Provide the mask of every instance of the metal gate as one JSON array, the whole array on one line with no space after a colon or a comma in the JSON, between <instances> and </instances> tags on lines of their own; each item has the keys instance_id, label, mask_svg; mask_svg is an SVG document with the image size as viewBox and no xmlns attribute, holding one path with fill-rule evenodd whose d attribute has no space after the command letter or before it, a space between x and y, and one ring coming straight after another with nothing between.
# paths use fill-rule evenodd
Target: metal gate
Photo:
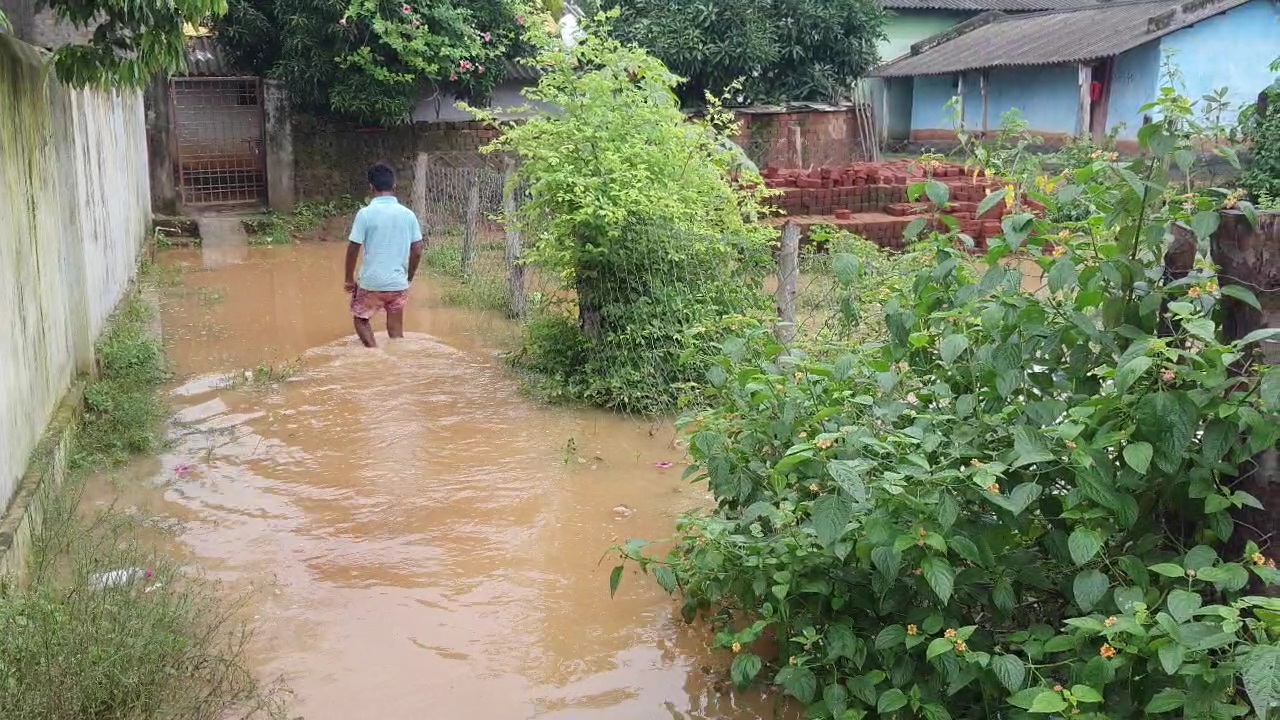
<instances>
[{"instance_id":1,"label":"metal gate","mask_svg":"<svg viewBox=\"0 0 1280 720\"><path fill-rule=\"evenodd\" d=\"M266 161L264 149L264 118L261 83L258 78L229 77L225 78L176 78L171 81L170 94L172 104L178 184L184 204L243 203L263 203L266 199Z\"/></svg>"}]
</instances>

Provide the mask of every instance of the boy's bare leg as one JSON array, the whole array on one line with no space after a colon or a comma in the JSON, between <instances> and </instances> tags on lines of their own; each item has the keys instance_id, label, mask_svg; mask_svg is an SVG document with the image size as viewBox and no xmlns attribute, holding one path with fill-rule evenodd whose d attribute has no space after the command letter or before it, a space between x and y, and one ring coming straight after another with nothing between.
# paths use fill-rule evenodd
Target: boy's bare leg
<instances>
[{"instance_id":1,"label":"boy's bare leg","mask_svg":"<svg viewBox=\"0 0 1280 720\"><path fill-rule=\"evenodd\" d=\"M377 346L370 320L358 317L354 317L353 319L356 332L364 347L369 348L373 348Z\"/></svg>"},{"instance_id":2,"label":"boy's bare leg","mask_svg":"<svg viewBox=\"0 0 1280 720\"><path fill-rule=\"evenodd\" d=\"M403 338L404 330L404 312L402 308L401 310L388 310L387 315L387 328L389 337L395 339Z\"/></svg>"}]
</instances>

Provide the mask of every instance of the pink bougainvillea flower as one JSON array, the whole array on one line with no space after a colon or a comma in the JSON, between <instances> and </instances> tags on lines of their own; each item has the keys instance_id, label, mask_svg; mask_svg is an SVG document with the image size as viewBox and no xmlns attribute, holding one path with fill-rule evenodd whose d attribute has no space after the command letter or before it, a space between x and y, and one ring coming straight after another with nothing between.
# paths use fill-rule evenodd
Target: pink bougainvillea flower
<instances>
[{"instance_id":1,"label":"pink bougainvillea flower","mask_svg":"<svg viewBox=\"0 0 1280 720\"><path fill-rule=\"evenodd\" d=\"M669 469L673 467L674 463L670 461L661 461L654 463L654 466L660 469Z\"/></svg>"},{"instance_id":2,"label":"pink bougainvillea flower","mask_svg":"<svg viewBox=\"0 0 1280 720\"><path fill-rule=\"evenodd\" d=\"M520 15L515 18L517 19L516 20L517 24L522 26L525 25L526 21L524 15Z\"/></svg>"},{"instance_id":3,"label":"pink bougainvillea flower","mask_svg":"<svg viewBox=\"0 0 1280 720\"><path fill-rule=\"evenodd\" d=\"M455 81L459 78L458 77L456 73L451 73L450 78L451 81Z\"/></svg>"},{"instance_id":4,"label":"pink bougainvillea flower","mask_svg":"<svg viewBox=\"0 0 1280 720\"><path fill-rule=\"evenodd\" d=\"M412 12L412 8L410 5L406 4L402 6L402 12L405 14L409 14Z\"/></svg>"},{"instance_id":5,"label":"pink bougainvillea flower","mask_svg":"<svg viewBox=\"0 0 1280 720\"><path fill-rule=\"evenodd\" d=\"M483 39L486 43L491 41L491 34L490 32L486 32L484 33L483 34Z\"/></svg>"},{"instance_id":6,"label":"pink bougainvillea flower","mask_svg":"<svg viewBox=\"0 0 1280 720\"><path fill-rule=\"evenodd\" d=\"M485 71L485 66L481 65L477 65L477 69L479 73L484 73Z\"/></svg>"}]
</instances>

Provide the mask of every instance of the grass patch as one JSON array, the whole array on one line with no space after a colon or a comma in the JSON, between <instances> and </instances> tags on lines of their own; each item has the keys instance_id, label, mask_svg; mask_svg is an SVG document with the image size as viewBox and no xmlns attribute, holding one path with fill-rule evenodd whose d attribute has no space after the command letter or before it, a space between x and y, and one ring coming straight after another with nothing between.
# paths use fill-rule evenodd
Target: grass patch
<instances>
[{"instance_id":1,"label":"grass patch","mask_svg":"<svg viewBox=\"0 0 1280 720\"><path fill-rule=\"evenodd\" d=\"M98 344L99 375L85 390L86 411L73 452L71 477L46 501L42 522L34 538L26 584L0 583L0 718L7 720L225 720L229 718L285 718L285 697L280 688L261 686L243 659L249 628L237 618L238 605L225 603L213 582L187 572L143 538L150 530L141 519L110 510L87 517L78 507L89 474L120 465L134 455L158 450L165 409L157 389L167 376L163 352L148 330L152 309L136 297L128 299ZM137 568L137 578L104 588L104 574Z\"/></svg>"},{"instance_id":2,"label":"grass patch","mask_svg":"<svg viewBox=\"0 0 1280 720\"><path fill-rule=\"evenodd\" d=\"M355 213L361 206L361 202L345 195L341 199L322 203L311 201L300 202L292 214L269 213L266 217L244 220L244 226L249 238L249 244L253 246L267 246L291 244L295 239L295 235L315 230L328 218Z\"/></svg>"},{"instance_id":3,"label":"grass patch","mask_svg":"<svg viewBox=\"0 0 1280 720\"><path fill-rule=\"evenodd\" d=\"M433 239L423 254L422 267L432 275L443 280L444 286L440 300L445 304L479 310L506 312L510 310L510 303L505 255L505 245L491 241L478 242L469 272L462 272L461 236L446 234Z\"/></svg>"}]
</instances>

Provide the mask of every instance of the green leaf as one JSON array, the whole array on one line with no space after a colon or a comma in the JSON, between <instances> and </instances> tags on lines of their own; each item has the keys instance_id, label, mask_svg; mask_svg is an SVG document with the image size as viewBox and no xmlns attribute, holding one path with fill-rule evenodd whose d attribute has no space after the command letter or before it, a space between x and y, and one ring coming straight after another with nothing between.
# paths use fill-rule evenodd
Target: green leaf
<instances>
[{"instance_id":1,"label":"green leaf","mask_svg":"<svg viewBox=\"0 0 1280 720\"><path fill-rule=\"evenodd\" d=\"M1155 464L1167 472L1173 472L1178 469L1196 433L1199 408L1187 393L1179 391L1150 393L1139 400L1134 410L1134 415L1141 438L1152 443L1155 448Z\"/></svg>"},{"instance_id":2,"label":"green leaf","mask_svg":"<svg viewBox=\"0 0 1280 720\"><path fill-rule=\"evenodd\" d=\"M678 585L677 579L671 568L665 565L660 565L655 568L654 573L654 578L663 589L668 593L672 593L677 589Z\"/></svg>"},{"instance_id":3,"label":"green leaf","mask_svg":"<svg viewBox=\"0 0 1280 720\"><path fill-rule=\"evenodd\" d=\"M872 679L865 675L859 675L849 679L847 684L850 691L855 697L867 705L875 705L877 697L877 692L875 688L875 683Z\"/></svg>"},{"instance_id":4,"label":"green leaf","mask_svg":"<svg viewBox=\"0 0 1280 720\"><path fill-rule=\"evenodd\" d=\"M1202 240L1209 237L1217 228L1220 221L1220 217L1216 212L1210 211L1202 211L1195 214L1192 219L1191 227L1197 238Z\"/></svg>"},{"instance_id":5,"label":"green leaf","mask_svg":"<svg viewBox=\"0 0 1280 720\"><path fill-rule=\"evenodd\" d=\"M993 656L990 667L997 678L1009 691L1016 692L1022 688L1026 678L1026 667L1023 661L1017 656L1004 654Z\"/></svg>"},{"instance_id":6,"label":"green leaf","mask_svg":"<svg viewBox=\"0 0 1280 720\"><path fill-rule=\"evenodd\" d=\"M1070 691L1072 696L1079 702L1092 703L1099 703L1104 701L1103 696L1094 688L1087 685L1074 685Z\"/></svg>"},{"instance_id":7,"label":"green leaf","mask_svg":"<svg viewBox=\"0 0 1280 720\"><path fill-rule=\"evenodd\" d=\"M1184 321L1184 328L1192 335L1206 341L1211 342L1215 341L1217 336L1217 326L1212 319L1204 318L1198 318Z\"/></svg>"},{"instance_id":8,"label":"green leaf","mask_svg":"<svg viewBox=\"0 0 1280 720\"><path fill-rule=\"evenodd\" d=\"M1126 445L1123 451L1123 457L1127 465L1140 474L1145 474L1148 472L1153 455L1153 448L1149 443L1140 441Z\"/></svg>"},{"instance_id":9,"label":"green leaf","mask_svg":"<svg viewBox=\"0 0 1280 720\"><path fill-rule=\"evenodd\" d=\"M951 565L943 558L930 555L921 562L921 571L926 581L944 604L949 602L953 589L955 573Z\"/></svg>"},{"instance_id":10,"label":"green leaf","mask_svg":"<svg viewBox=\"0 0 1280 720\"><path fill-rule=\"evenodd\" d=\"M1122 365L1116 372L1116 389L1118 393L1123 394L1153 365L1154 361L1150 356L1139 356Z\"/></svg>"},{"instance_id":11,"label":"green leaf","mask_svg":"<svg viewBox=\"0 0 1280 720\"><path fill-rule=\"evenodd\" d=\"M1185 702L1185 693L1181 690L1174 688L1165 688L1156 694L1147 705L1144 710L1148 713L1159 713L1172 711L1183 706Z\"/></svg>"},{"instance_id":12,"label":"green leaf","mask_svg":"<svg viewBox=\"0 0 1280 720\"><path fill-rule=\"evenodd\" d=\"M1185 659L1185 649L1177 642L1171 640L1160 647L1158 651L1158 657L1162 667L1168 675L1174 675L1181 667Z\"/></svg>"},{"instance_id":13,"label":"green leaf","mask_svg":"<svg viewBox=\"0 0 1280 720\"><path fill-rule=\"evenodd\" d=\"M826 494L814 501L811 507L811 522L820 544L825 547L829 547L843 535L852 515L852 507L850 501L841 495L831 494Z\"/></svg>"},{"instance_id":14,"label":"green leaf","mask_svg":"<svg viewBox=\"0 0 1280 720\"><path fill-rule=\"evenodd\" d=\"M823 701L831 713L837 717L847 709L849 693L844 686L837 683L833 683L826 686L823 690Z\"/></svg>"},{"instance_id":15,"label":"green leaf","mask_svg":"<svg viewBox=\"0 0 1280 720\"><path fill-rule=\"evenodd\" d=\"M904 238L910 241L915 241L926 226L927 224L927 218L921 217L917 217L908 224L904 231Z\"/></svg>"},{"instance_id":16,"label":"green leaf","mask_svg":"<svg viewBox=\"0 0 1280 720\"><path fill-rule=\"evenodd\" d=\"M830 658L840 658L853 659L856 653L858 641L852 629L846 625L832 625L827 628L824 639Z\"/></svg>"},{"instance_id":17,"label":"green leaf","mask_svg":"<svg viewBox=\"0 0 1280 720\"><path fill-rule=\"evenodd\" d=\"M1178 565L1170 563L1161 563L1148 567L1149 570L1165 577L1176 578L1184 577L1185 573L1184 569Z\"/></svg>"},{"instance_id":18,"label":"green leaf","mask_svg":"<svg viewBox=\"0 0 1280 720\"><path fill-rule=\"evenodd\" d=\"M998 609L1006 613L1012 611L1016 604L1016 597L1011 583L1006 577L1001 577L995 584L992 590L992 598L994 603Z\"/></svg>"},{"instance_id":19,"label":"green leaf","mask_svg":"<svg viewBox=\"0 0 1280 720\"><path fill-rule=\"evenodd\" d=\"M1200 595L1180 589L1175 589L1170 591L1166 602L1169 613L1178 623L1184 623L1190 620L1201 606L1203 601Z\"/></svg>"},{"instance_id":20,"label":"green leaf","mask_svg":"<svg viewBox=\"0 0 1280 720\"><path fill-rule=\"evenodd\" d=\"M1242 346L1269 340L1280 335L1280 328L1264 328L1248 333L1245 337L1236 342Z\"/></svg>"},{"instance_id":21,"label":"green leaf","mask_svg":"<svg viewBox=\"0 0 1280 720\"><path fill-rule=\"evenodd\" d=\"M903 644L907 636L905 629L902 625L890 625L882 629L875 639L875 646L877 650L883 650L899 646Z\"/></svg>"},{"instance_id":22,"label":"green leaf","mask_svg":"<svg viewBox=\"0 0 1280 720\"><path fill-rule=\"evenodd\" d=\"M1092 560L1102 546L1103 538L1099 532L1090 528L1081 527L1072 532L1068 540L1068 548L1073 561L1078 565L1082 565Z\"/></svg>"},{"instance_id":23,"label":"green leaf","mask_svg":"<svg viewBox=\"0 0 1280 720\"><path fill-rule=\"evenodd\" d=\"M990 501L1008 510L1015 515L1022 514L1040 495L1043 489L1035 483L1028 482L1018 486L1006 496L987 493L983 496Z\"/></svg>"},{"instance_id":24,"label":"green leaf","mask_svg":"<svg viewBox=\"0 0 1280 720\"><path fill-rule=\"evenodd\" d=\"M1073 583L1073 592L1076 603L1083 611L1087 612L1093 608L1105 595L1110 586L1110 582L1106 575L1096 569L1088 569L1077 574Z\"/></svg>"},{"instance_id":25,"label":"green leaf","mask_svg":"<svg viewBox=\"0 0 1280 720\"><path fill-rule=\"evenodd\" d=\"M1049 714L1061 712L1067 708L1068 704L1060 692L1055 692L1051 690L1043 690L1034 699L1029 710L1031 713L1044 714Z\"/></svg>"},{"instance_id":26,"label":"green leaf","mask_svg":"<svg viewBox=\"0 0 1280 720\"><path fill-rule=\"evenodd\" d=\"M731 666L731 679L739 689L745 689L757 676L762 668L762 659L751 652L743 652L735 656Z\"/></svg>"},{"instance_id":27,"label":"green leaf","mask_svg":"<svg viewBox=\"0 0 1280 720\"><path fill-rule=\"evenodd\" d=\"M1259 718L1266 718L1280 706L1280 645L1255 645L1248 650L1242 659L1242 679L1245 690Z\"/></svg>"},{"instance_id":28,"label":"green leaf","mask_svg":"<svg viewBox=\"0 0 1280 720\"><path fill-rule=\"evenodd\" d=\"M610 596L614 597L620 584L624 570L624 565L618 565L611 572L609 580Z\"/></svg>"},{"instance_id":29,"label":"green leaf","mask_svg":"<svg viewBox=\"0 0 1280 720\"><path fill-rule=\"evenodd\" d=\"M775 677L774 684L779 686L788 694L805 704L811 703L815 698L818 687L818 682L814 673L807 668L796 665L785 665Z\"/></svg>"},{"instance_id":30,"label":"green leaf","mask_svg":"<svg viewBox=\"0 0 1280 720\"><path fill-rule=\"evenodd\" d=\"M888 714L905 707L908 703L908 698L902 691L896 688L892 688L881 694L877 703L877 712L882 715Z\"/></svg>"},{"instance_id":31,"label":"green leaf","mask_svg":"<svg viewBox=\"0 0 1280 720\"><path fill-rule=\"evenodd\" d=\"M931 180L926 183L925 190L926 194L931 201L940 207L944 207L948 204L950 191L948 186L941 182L935 180Z\"/></svg>"},{"instance_id":32,"label":"green leaf","mask_svg":"<svg viewBox=\"0 0 1280 720\"><path fill-rule=\"evenodd\" d=\"M986 196L979 204L977 208L976 215L980 216L985 214L1006 199L1007 193L1005 189L1001 188Z\"/></svg>"},{"instance_id":33,"label":"green leaf","mask_svg":"<svg viewBox=\"0 0 1280 720\"><path fill-rule=\"evenodd\" d=\"M1222 285L1221 290L1222 295L1233 298L1250 306L1258 310L1262 309L1259 301L1254 293L1241 285Z\"/></svg>"},{"instance_id":34,"label":"green leaf","mask_svg":"<svg viewBox=\"0 0 1280 720\"><path fill-rule=\"evenodd\" d=\"M1048 449L1043 435L1037 430L1025 425L1019 425L1013 428L1013 434L1015 442L1015 460L1010 464L1013 468L1051 460L1056 457Z\"/></svg>"},{"instance_id":35,"label":"green leaf","mask_svg":"<svg viewBox=\"0 0 1280 720\"><path fill-rule=\"evenodd\" d=\"M950 366L969 346L969 340L964 334L957 333L948 336L943 340L940 350L940 355L944 364Z\"/></svg>"},{"instance_id":36,"label":"green leaf","mask_svg":"<svg viewBox=\"0 0 1280 720\"><path fill-rule=\"evenodd\" d=\"M1015 693L1007 699L1007 703L1024 710L1030 710L1036 698L1046 690L1042 687L1033 687Z\"/></svg>"},{"instance_id":37,"label":"green leaf","mask_svg":"<svg viewBox=\"0 0 1280 720\"><path fill-rule=\"evenodd\" d=\"M937 638L932 641L927 648L926 659L931 659L950 652L954 649L954 645L951 640L943 638Z\"/></svg>"}]
</instances>

